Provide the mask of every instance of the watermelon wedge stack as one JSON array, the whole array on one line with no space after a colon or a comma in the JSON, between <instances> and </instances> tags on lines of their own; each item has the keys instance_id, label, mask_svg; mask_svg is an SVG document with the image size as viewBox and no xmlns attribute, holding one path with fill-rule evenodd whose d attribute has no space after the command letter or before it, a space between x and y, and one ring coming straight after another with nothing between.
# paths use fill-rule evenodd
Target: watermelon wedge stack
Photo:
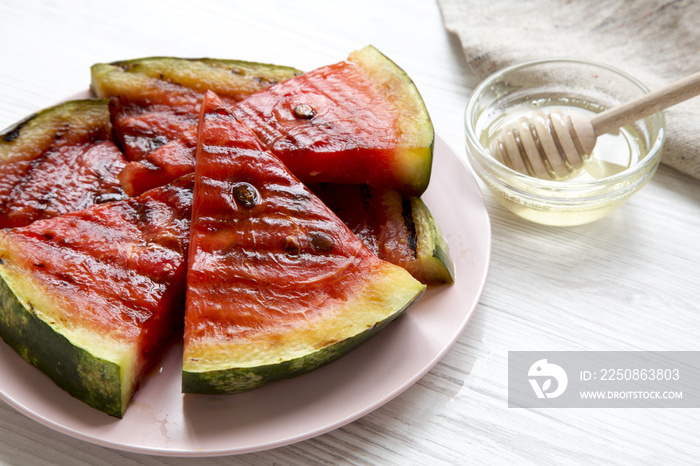
<instances>
[{"instance_id":1,"label":"watermelon wedge stack","mask_svg":"<svg viewBox=\"0 0 700 466\"><path fill-rule=\"evenodd\" d=\"M418 300L429 283L452 283L453 275L446 242L419 196L429 183L434 131L425 107L409 76L373 47L365 47L341 62L302 74L293 68L222 60L187 60L159 57L92 66L93 88L101 99L81 102L77 120L66 117L66 107L58 107L20 124L0 136L0 212L6 228L0 231L0 336L22 356L74 396L112 416L122 417L145 371L157 361L169 335L184 327L183 391L193 393L232 393L300 374L338 358L378 332ZM338 184L373 195L376 203L361 197L366 209L335 207L338 212L355 212L341 220L330 207L345 190ZM381 250L403 241L402 253L382 257ZM325 203L305 184L323 182L325 197ZM372 223L369 236L352 227ZM63 177L46 168L63 165Z\"/></svg>"},{"instance_id":2,"label":"watermelon wedge stack","mask_svg":"<svg viewBox=\"0 0 700 466\"><path fill-rule=\"evenodd\" d=\"M173 57L148 57L109 63L99 63L91 66L92 90L98 97L110 98L110 112L117 140L129 160L139 160L149 153L177 137L190 126L196 126L202 95L208 90L215 91L226 103L235 103L256 92L301 73L301 71L290 67L235 60L209 59L185 59Z\"/></svg>"},{"instance_id":3,"label":"watermelon wedge stack","mask_svg":"<svg viewBox=\"0 0 700 466\"><path fill-rule=\"evenodd\" d=\"M359 235L375 254L378 247L387 252L379 256L407 269L418 279L425 284L450 283L454 280L454 273L444 237L428 208L419 197L428 185L431 171L434 133L428 112L414 84L403 70L373 47L369 46L350 54L347 60L295 76L233 102L229 99L221 99L241 121L253 130L265 145L307 184L325 182L324 199L332 202L357 186L369 186L369 192L377 197L367 209L365 201L334 211L358 234L358 221L372 224L371 234ZM150 136L169 140L164 145L129 163L118 176L126 193L135 195L194 171L197 127L193 125L172 139L168 132ZM93 70L93 87L100 90L100 96L123 100L122 94L131 95L130 104L147 116L153 104L141 105L141 101L163 101L162 91L147 99L149 92L143 89L141 78L130 83L124 76L141 69L102 71L106 65L94 65ZM159 66L154 59L145 59L148 63L148 77L173 74L171 59ZM191 104L170 103L175 108L169 112L195 118ZM191 94L202 90L203 84L190 80ZM383 198L390 204L377 210ZM129 132L120 139L138 137ZM129 128L119 127L118 132L126 132ZM358 220L356 212L361 212L364 216ZM201 79L211 85L212 79Z\"/></svg>"},{"instance_id":4,"label":"watermelon wedge stack","mask_svg":"<svg viewBox=\"0 0 700 466\"><path fill-rule=\"evenodd\" d=\"M415 86L406 73L373 47L369 46L350 54L347 60L294 77L249 96L232 107L234 114L255 133L266 146L304 183L332 182L337 183L368 184L378 188L392 188L411 196L420 196L428 186L432 166L433 128L429 115ZM119 175L128 193L133 195L194 170L195 147L190 136L183 136L131 163Z\"/></svg>"}]
</instances>

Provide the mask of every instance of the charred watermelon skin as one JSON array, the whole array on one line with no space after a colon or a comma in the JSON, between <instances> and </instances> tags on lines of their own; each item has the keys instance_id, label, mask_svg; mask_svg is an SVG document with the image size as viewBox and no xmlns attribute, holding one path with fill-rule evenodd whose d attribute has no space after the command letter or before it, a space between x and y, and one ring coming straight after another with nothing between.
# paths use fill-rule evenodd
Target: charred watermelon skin
<instances>
[{"instance_id":1,"label":"charred watermelon skin","mask_svg":"<svg viewBox=\"0 0 700 466\"><path fill-rule=\"evenodd\" d=\"M39 315L29 302L24 306L4 281L0 279L0 307L4 310L0 315L0 337L24 359L42 371L60 387L85 403L110 415L121 418L126 408L123 403L122 390L121 369L119 365L96 356L84 349L74 345Z\"/></svg>"}]
</instances>

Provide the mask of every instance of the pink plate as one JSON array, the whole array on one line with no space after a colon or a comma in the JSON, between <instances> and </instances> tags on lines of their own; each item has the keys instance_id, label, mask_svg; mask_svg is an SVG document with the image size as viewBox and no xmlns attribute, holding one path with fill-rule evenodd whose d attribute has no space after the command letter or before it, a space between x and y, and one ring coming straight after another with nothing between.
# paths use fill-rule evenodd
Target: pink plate
<instances>
[{"instance_id":1,"label":"pink plate","mask_svg":"<svg viewBox=\"0 0 700 466\"><path fill-rule=\"evenodd\" d=\"M296 378L274 383L242 394L218 396L208 395L185 395L180 392L182 346L176 344L165 354L160 368L147 376L123 418L118 420L91 408L61 390L39 371L20 358L9 346L0 340L0 398L27 416L59 432L92 443L126 451L167 456L211 456L247 453L281 446L307 439L343 426L381 406L415 383L439 361L462 333L479 300L488 272L491 243L490 222L480 190L468 169L439 136L435 142L433 173L430 186L423 198L446 235L456 270L455 285L434 287L404 316L390 325L377 336L338 361Z\"/></svg>"}]
</instances>

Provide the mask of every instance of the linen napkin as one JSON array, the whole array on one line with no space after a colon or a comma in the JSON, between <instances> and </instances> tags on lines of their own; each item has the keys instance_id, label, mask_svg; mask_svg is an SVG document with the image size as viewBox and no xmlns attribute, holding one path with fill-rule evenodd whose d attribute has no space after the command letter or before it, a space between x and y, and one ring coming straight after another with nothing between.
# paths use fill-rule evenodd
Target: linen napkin
<instances>
[{"instance_id":1,"label":"linen napkin","mask_svg":"<svg viewBox=\"0 0 700 466\"><path fill-rule=\"evenodd\" d=\"M561 57L585 59L605 63L627 72L653 90L700 70L700 1L694 0L438 0L446 29L459 37L468 65L477 78L482 79L505 66L535 59ZM661 162L700 180L700 97L696 97L664 111L668 130Z\"/></svg>"}]
</instances>

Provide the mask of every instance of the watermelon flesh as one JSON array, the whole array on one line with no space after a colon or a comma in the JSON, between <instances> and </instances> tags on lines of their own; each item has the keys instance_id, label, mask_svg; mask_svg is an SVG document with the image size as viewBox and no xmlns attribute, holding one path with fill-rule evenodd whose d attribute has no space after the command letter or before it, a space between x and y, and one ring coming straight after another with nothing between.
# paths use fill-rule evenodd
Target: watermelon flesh
<instances>
[{"instance_id":1,"label":"watermelon flesh","mask_svg":"<svg viewBox=\"0 0 700 466\"><path fill-rule=\"evenodd\" d=\"M69 393L94 407L114 416L121 417L141 377L181 317L184 305L186 257L189 240L193 179L192 175L130 199L97 205L50 219L37 221L27 227L0 230L0 336L23 357L43 371Z\"/></svg>"},{"instance_id":2,"label":"watermelon flesh","mask_svg":"<svg viewBox=\"0 0 700 466\"><path fill-rule=\"evenodd\" d=\"M404 195L419 196L428 186L432 164L433 127L421 97L409 77L399 68L374 48L370 46L352 53L347 60L303 74L253 94L231 107L231 111L256 134L266 147L282 160L301 181L308 184L324 182L358 184L368 184L374 187L398 189ZM192 145L180 139L178 149L157 150L127 166L121 176L126 190L132 195L155 186L172 176L182 176L180 169L170 169L170 155L175 154L173 165L184 167L184 153L193 159L190 165L193 170L195 153Z\"/></svg>"},{"instance_id":3,"label":"watermelon flesh","mask_svg":"<svg viewBox=\"0 0 700 466\"><path fill-rule=\"evenodd\" d=\"M124 199L126 195L117 176L128 162L111 139L111 129L106 101L83 100L65 103L45 110L16 126L0 136L0 228L24 226L36 220L53 217L101 203Z\"/></svg>"},{"instance_id":4,"label":"watermelon flesh","mask_svg":"<svg viewBox=\"0 0 700 466\"><path fill-rule=\"evenodd\" d=\"M337 358L363 341L400 314L420 297L426 288L404 270L377 258L356 237L326 206L301 183L212 92L205 96L198 135L191 245L189 257L184 342L183 391L194 393L232 393L303 373Z\"/></svg>"},{"instance_id":5,"label":"watermelon flesh","mask_svg":"<svg viewBox=\"0 0 700 466\"><path fill-rule=\"evenodd\" d=\"M109 107L115 135L126 156L130 161L139 160L177 137L197 122L196 115L198 104L196 99L189 105L185 107L188 111L181 109L176 111L173 106L165 104L147 104L132 102L127 102L122 98L112 98Z\"/></svg>"},{"instance_id":6,"label":"watermelon flesh","mask_svg":"<svg viewBox=\"0 0 700 466\"><path fill-rule=\"evenodd\" d=\"M434 218L421 198L417 197L407 197L392 189L379 189L364 185L331 184L325 183L309 187L345 223L370 250L380 258L402 267L424 284L432 285L454 282L454 268L446 239Z\"/></svg>"},{"instance_id":7,"label":"watermelon flesh","mask_svg":"<svg viewBox=\"0 0 700 466\"><path fill-rule=\"evenodd\" d=\"M136 162L130 162L119 172L118 179L127 195L136 195L167 183L180 177L194 172L194 167L197 138L197 127L193 126L183 131L180 135L149 154L146 159Z\"/></svg>"}]
</instances>

